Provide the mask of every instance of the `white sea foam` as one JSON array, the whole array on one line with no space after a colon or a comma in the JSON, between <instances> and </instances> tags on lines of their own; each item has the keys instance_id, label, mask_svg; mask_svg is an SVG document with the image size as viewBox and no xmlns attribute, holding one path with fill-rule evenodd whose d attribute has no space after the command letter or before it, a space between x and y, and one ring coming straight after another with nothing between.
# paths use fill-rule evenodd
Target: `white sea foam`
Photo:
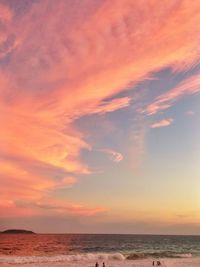
<instances>
[{"instance_id":1,"label":"white sea foam","mask_svg":"<svg viewBox=\"0 0 200 267\"><path fill-rule=\"evenodd\" d=\"M0 266L3 267L11 266L14 267L56 267L93 267L96 261L100 262L100 267L102 266L103 260L106 264L106 267L148 267L152 266L152 261L155 260L155 261L160 260L162 265L160 266L169 267L200 267L200 258L190 258L189 254L184 254L185 258L169 259L150 259L130 260L126 260L122 254L118 253L108 254L104 253L100 254L95 253L91 254L62 255L50 256L0 256Z\"/></svg>"},{"instance_id":2,"label":"white sea foam","mask_svg":"<svg viewBox=\"0 0 200 267\"><path fill-rule=\"evenodd\" d=\"M192 254L191 253L187 253L185 254L176 254L176 257L181 258L192 258Z\"/></svg>"},{"instance_id":3,"label":"white sea foam","mask_svg":"<svg viewBox=\"0 0 200 267\"><path fill-rule=\"evenodd\" d=\"M10 263L8 264L15 263L19 264L22 263L36 263L55 262L71 262L96 261L108 261L117 260L121 261L125 260L125 258L123 254L119 253L107 254L109 253L88 253L86 254L64 255L48 256L0 256L0 263Z\"/></svg>"}]
</instances>

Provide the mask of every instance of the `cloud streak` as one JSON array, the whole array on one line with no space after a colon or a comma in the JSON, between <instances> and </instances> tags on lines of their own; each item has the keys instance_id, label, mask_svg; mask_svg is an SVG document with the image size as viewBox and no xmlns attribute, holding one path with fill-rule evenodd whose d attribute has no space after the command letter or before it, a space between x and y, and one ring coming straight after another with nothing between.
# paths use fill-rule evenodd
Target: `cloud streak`
<instances>
[{"instance_id":1,"label":"cloud streak","mask_svg":"<svg viewBox=\"0 0 200 267\"><path fill-rule=\"evenodd\" d=\"M20 208L32 208L37 210L39 215L40 214L44 211L46 211L48 215L50 215L56 213L60 215L65 215L69 214L76 215L91 216L96 214L105 212L106 210L105 208L97 207L93 208L89 207L86 207L80 204L67 203L59 200L45 199L43 200L35 202L17 201L15 202L16 206Z\"/></svg>"},{"instance_id":2,"label":"cloud streak","mask_svg":"<svg viewBox=\"0 0 200 267\"><path fill-rule=\"evenodd\" d=\"M176 87L163 94L155 99L156 100L141 111L149 115L152 115L169 108L177 101L182 97L189 95L192 95L200 92L200 75L199 73L195 75L192 75L194 76L188 78L183 81Z\"/></svg>"},{"instance_id":3,"label":"cloud streak","mask_svg":"<svg viewBox=\"0 0 200 267\"><path fill-rule=\"evenodd\" d=\"M152 124L151 123L151 128L157 128L164 127L168 126L172 124L174 120L170 118L169 119L165 119L158 121L160 122L156 122Z\"/></svg>"},{"instance_id":4,"label":"cloud streak","mask_svg":"<svg viewBox=\"0 0 200 267\"><path fill-rule=\"evenodd\" d=\"M108 154L110 159L115 162L117 163L123 160L123 156L122 154L118 152L108 148L103 148L105 149L99 149L98 151Z\"/></svg>"}]
</instances>

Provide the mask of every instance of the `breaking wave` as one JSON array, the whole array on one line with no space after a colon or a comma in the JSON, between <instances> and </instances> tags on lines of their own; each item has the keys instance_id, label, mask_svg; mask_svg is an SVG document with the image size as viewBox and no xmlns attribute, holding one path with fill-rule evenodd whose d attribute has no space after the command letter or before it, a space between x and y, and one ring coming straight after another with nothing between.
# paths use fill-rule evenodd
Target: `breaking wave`
<instances>
[{"instance_id":1,"label":"breaking wave","mask_svg":"<svg viewBox=\"0 0 200 267\"><path fill-rule=\"evenodd\" d=\"M191 253L185 254L178 254L170 252L153 252L151 253L131 253L127 255L126 254L126 259L129 260L133 260L149 258L191 258L192 256L192 254Z\"/></svg>"},{"instance_id":2,"label":"breaking wave","mask_svg":"<svg viewBox=\"0 0 200 267\"><path fill-rule=\"evenodd\" d=\"M7 263L11 264L16 263L16 264L35 263L56 262L70 262L83 261L81 262L90 261L110 261L115 260L119 261L130 260L136 260L150 258L191 258L193 254L187 253L189 254L175 254L164 252L160 252L162 253L132 253L128 254L116 253L100 253L102 254L97 253L77 254L71 255L67 255L45 256L0 256L0 263Z\"/></svg>"}]
</instances>

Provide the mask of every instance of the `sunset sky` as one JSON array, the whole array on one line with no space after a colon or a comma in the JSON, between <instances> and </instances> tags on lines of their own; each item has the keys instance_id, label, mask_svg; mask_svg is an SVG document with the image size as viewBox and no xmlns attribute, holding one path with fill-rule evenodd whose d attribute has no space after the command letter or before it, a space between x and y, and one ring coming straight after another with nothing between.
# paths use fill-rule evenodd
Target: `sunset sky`
<instances>
[{"instance_id":1,"label":"sunset sky","mask_svg":"<svg viewBox=\"0 0 200 267\"><path fill-rule=\"evenodd\" d=\"M196 0L25 0L0 0L0 175L0 230L11 228L26 228L37 232L124 233L200 234L200 55L200 1Z\"/></svg>"}]
</instances>

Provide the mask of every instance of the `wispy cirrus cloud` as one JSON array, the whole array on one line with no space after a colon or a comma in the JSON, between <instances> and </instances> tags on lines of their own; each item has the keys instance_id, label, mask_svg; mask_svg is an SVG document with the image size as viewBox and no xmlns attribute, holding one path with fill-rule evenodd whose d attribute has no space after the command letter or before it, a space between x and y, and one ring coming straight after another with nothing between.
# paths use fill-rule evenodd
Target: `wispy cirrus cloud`
<instances>
[{"instance_id":1,"label":"wispy cirrus cloud","mask_svg":"<svg viewBox=\"0 0 200 267\"><path fill-rule=\"evenodd\" d=\"M152 72L170 66L175 69L184 70L196 64L199 59L200 23L200 3L196 1L153 1L149 2L125 0L103 1L89 1L85 0L80 2L62 0L58 2L45 0L36 2L21 16L15 16L14 11L6 5L1 6L0 20L5 24L5 31L1 32L0 38L2 66L0 70L0 80L1 120L0 149L2 159L8 154L15 156L7 159L7 167L0 170L4 192L11 192L4 197L5 202L14 201L19 198L29 200L33 199L39 200L46 195L48 190L53 190L58 187L61 180L69 176L75 177L79 174L90 174L90 167L80 159L80 154L83 149L91 149L90 141L86 142L83 133L75 128L74 123L76 119L89 114L102 114L130 106L131 102L129 97L112 98L118 94L129 89L146 77ZM151 114L169 107L172 100L192 90L196 92L199 79L194 77L189 80L187 86L181 84L179 89L158 98L155 104L146 108L145 113ZM134 135L134 140L139 140L139 148L131 151L143 151L144 134L136 130L138 134ZM108 150L114 161L122 161L122 154ZM136 152L133 158L138 162L138 156ZM9 181L13 184L12 188L4 181ZM57 178L54 167L61 177ZM193 84L191 89L186 89L189 84ZM41 166L32 168L38 164Z\"/></svg>"},{"instance_id":2,"label":"wispy cirrus cloud","mask_svg":"<svg viewBox=\"0 0 200 267\"><path fill-rule=\"evenodd\" d=\"M148 106L141 110L140 111L140 112L145 113L149 115L152 115L169 108L177 101L182 97L189 95L195 94L200 92L200 75L199 73L182 81L179 85L165 93L157 97L154 102L148 105Z\"/></svg>"},{"instance_id":3,"label":"wispy cirrus cloud","mask_svg":"<svg viewBox=\"0 0 200 267\"><path fill-rule=\"evenodd\" d=\"M107 212L107 209L106 209L102 207L91 207L84 205L65 201L61 201L56 199L52 200L52 198L46 199L41 198L36 201L32 202L31 200L27 200L23 199L14 201L4 201L4 203L0 204L1 213L1 217L3 218L28 217L33 216L48 215L53 215L64 216L68 215L79 216L92 216L97 214L101 214Z\"/></svg>"},{"instance_id":4,"label":"wispy cirrus cloud","mask_svg":"<svg viewBox=\"0 0 200 267\"><path fill-rule=\"evenodd\" d=\"M13 16L13 12L10 9L10 8L5 5L0 3L0 21L1 25L0 32L0 60L7 56L10 53L17 47L18 43L18 41L15 37L12 32L11 24Z\"/></svg>"},{"instance_id":5,"label":"wispy cirrus cloud","mask_svg":"<svg viewBox=\"0 0 200 267\"><path fill-rule=\"evenodd\" d=\"M189 116L194 116L195 114L195 112L191 110L189 110L184 113Z\"/></svg>"},{"instance_id":6,"label":"wispy cirrus cloud","mask_svg":"<svg viewBox=\"0 0 200 267\"><path fill-rule=\"evenodd\" d=\"M108 155L111 160L117 163L123 160L123 155L119 152L112 150L114 149L105 148L101 148L103 149L98 149L98 151L102 152Z\"/></svg>"},{"instance_id":7,"label":"wispy cirrus cloud","mask_svg":"<svg viewBox=\"0 0 200 267\"><path fill-rule=\"evenodd\" d=\"M164 127L168 126L172 124L174 120L170 118L166 119L164 119L159 121L152 124L151 123L151 128L157 128Z\"/></svg>"},{"instance_id":8,"label":"wispy cirrus cloud","mask_svg":"<svg viewBox=\"0 0 200 267\"><path fill-rule=\"evenodd\" d=\"M127 107L130 105L131 98L127 97L122 97L124 98L118 98L108 101L103 101L98 105L94 107L91 109L91 113L96 114L94 113L101 114L109 112L113 112L113 111ZM89 111L88 112L89 114Z\"/></svg>"},{"instance_id":9,"label":"wispy cirrus cloud","mask_svg":"<svg viewBox=\"0 0 200 267\"><path fill-rule=\"evenodd\" d=\"M66 201L55 200L50 199L46 198L48 199L41 199L41 201L34 202L22 201L16 201L16 206L20 208L32 208L37 210L39 214L45 210L48 214L56 213L61 215L72 214L77 216L78 215L92 216L98 213L101 213L106 211L106 209L101 207L87 207L83 205L80 204L66 203Z\"/></svg>"}]
</instances>

